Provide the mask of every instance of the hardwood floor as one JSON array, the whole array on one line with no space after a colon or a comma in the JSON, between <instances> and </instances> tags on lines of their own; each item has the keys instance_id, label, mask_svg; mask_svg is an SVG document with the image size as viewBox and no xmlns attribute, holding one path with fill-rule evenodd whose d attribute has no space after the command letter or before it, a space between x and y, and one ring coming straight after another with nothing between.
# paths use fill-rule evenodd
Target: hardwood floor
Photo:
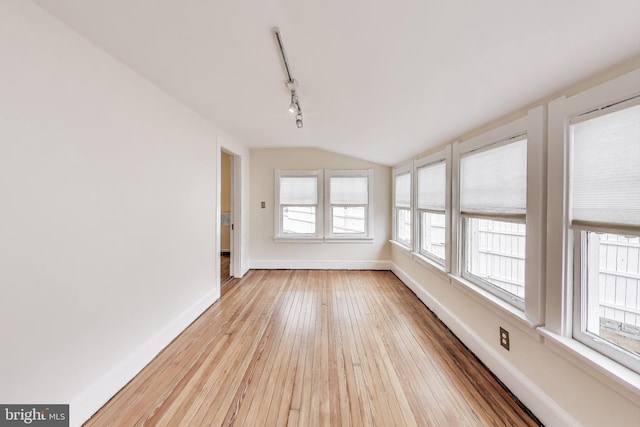
<instances>
[{"instance_id":1,"label":"hardwood floor","mask_svg":"<svg viewBox=\"0 0 640 427\"><path fill-rule=\"evenodd\" d=\"M220 259L220 283L223 284L228 281L231 277L230 270L230 255L227 253L222 253Z\"/></svg>"},{"instance_id":2,"label":"hardwood floor","mask_svg":"<svg viewBox=\"0 0 640 427\"><path fill-rule=\"evenodd\" d=\"M227 285L223 296L87 422L86 426L188 426L481 426L530 426L538 424L514 398L392 273L372 271L255 270Z\"/></svg>"}]
</instances>

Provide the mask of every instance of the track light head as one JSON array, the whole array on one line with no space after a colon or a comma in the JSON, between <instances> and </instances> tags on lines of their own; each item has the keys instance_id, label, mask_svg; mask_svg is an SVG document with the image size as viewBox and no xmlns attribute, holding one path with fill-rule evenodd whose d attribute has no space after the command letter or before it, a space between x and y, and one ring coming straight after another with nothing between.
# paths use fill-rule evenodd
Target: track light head
<instances>
[{"instance_id":1,"label":"track light head","mask_svg":"<svg viewBox=\"0 0 640 427\"><path fill-rule=\"evenodd\" d=\"M300 113L296 115L296 124L297 128L301 128L303 127L302 114L301 115Z\"/></svg>"},{"instance_id":2,"label":"track light head","mask_svg":"<svg viewBox=\"0 0 640 427\"><path fill-rule=\"evenodd\" d=\"M298 103L297 96L294 90L292 90L291 95L291 101L288 110L290 113L294 114L298 113L299 109Z\"/></svg>"}]
</instances>

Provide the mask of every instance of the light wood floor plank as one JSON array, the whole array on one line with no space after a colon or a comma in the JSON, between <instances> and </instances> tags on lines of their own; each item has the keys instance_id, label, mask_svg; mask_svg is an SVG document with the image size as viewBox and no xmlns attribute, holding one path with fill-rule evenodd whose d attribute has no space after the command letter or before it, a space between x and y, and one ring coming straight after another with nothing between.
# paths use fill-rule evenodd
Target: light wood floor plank
<instances>
[{"instance_id":1,"label":"light wood floor plank","mask_svg":"<svg viewBox=\"0 0 640 427\"><path fill-rule=\"evenodd\" d=\"M375 426L534 426L539 424L495 378L391 272L378 271L252 270L242 280L232 280L223 287L221 298L186 330L84 425L89 426Z\"/></svg>"}]
</instances>

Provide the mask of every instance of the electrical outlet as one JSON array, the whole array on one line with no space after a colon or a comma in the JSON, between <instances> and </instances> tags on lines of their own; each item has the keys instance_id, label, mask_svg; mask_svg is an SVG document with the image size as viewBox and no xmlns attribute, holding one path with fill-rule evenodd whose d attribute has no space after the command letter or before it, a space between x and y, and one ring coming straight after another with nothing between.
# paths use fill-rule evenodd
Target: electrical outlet
<instances>
[{"instance_id":1,"label":"electrical outlet","mask_svg":"<svg viewBox=\"0 0 640 427\"><path fill-rule=\"evenodd\" d=\"M264 209L265 209L266 205L266 202L265 201L261 201L261 208Z\"/></svg>"},{"instance_id":2,"label":"electrical outlet","mask_svg":"<svg viewBox=\"0 0 640 427\"><path fill-rule=\"evenodd\" d=\"M503 328L501 326L500 329L500 345L506 349L508 352L510 349L510 345L509 332Z\"/></svg>"}]
</instances>

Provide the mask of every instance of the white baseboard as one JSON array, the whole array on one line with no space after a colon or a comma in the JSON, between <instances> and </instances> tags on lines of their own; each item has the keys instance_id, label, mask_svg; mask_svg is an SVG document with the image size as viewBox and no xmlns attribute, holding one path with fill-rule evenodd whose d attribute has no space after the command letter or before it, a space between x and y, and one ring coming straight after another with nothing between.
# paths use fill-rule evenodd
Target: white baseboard
<instances>
[{"instance_id":1,"label":"white baseboard","mask_svg":"<svg viewBox=\"0 0 640 427\"><path fill-rule=\"evenodd\" d=\"M251 269L283 269L340 270L391 270L391 262L374 260L369 261L365 260L257 260L251 262Z\"/></svg>"},{"instance_id":2,"label":"white baseboard","mask_svg":"<svg viewBox=\"0 0 640 427\"><path fill-rule=\"evenodd\" d=\"M441 319L447 326L530 410L547 426L578 426L582 425L566 411L554 400L549 396L528 377L512 365L482 339L472 332L472 328L463 322L452 312L437 300L406 272L396 265L392 263L391 271L409 288L415 293L417 297Z\"/></svg>"},{"instance_id":3,"label":"white baseboard","mask_svg":"<svg viewBox=\"0 0 640 427\"><path fill-rule=\"evenodd\" d=\"M220 297L219 291L215 290L208 293L150 339L139 347L125 359L104 375L96 382L90 386L70 403L70 427L79 426L86 421L150 362L170 343Z\"/></svg>"}]
</instances>

